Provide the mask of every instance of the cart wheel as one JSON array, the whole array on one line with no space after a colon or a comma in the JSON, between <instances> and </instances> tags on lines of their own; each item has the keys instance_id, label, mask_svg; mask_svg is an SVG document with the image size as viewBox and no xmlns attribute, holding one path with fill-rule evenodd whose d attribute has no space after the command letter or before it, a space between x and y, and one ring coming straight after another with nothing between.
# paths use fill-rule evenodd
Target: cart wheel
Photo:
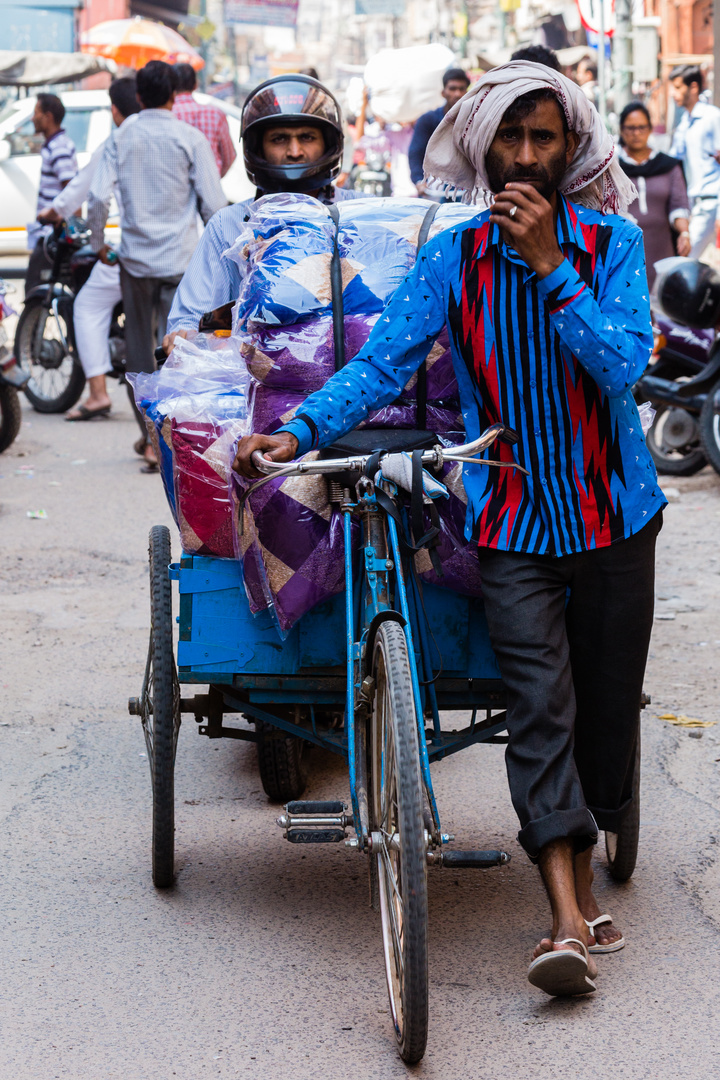
<instances>
[{"instance_id":1,"label":"cart wheel","mask_svg":"<svg viewBox=\"0 0 720 1080\"><path fill-rule=\"evenodd\" d=\"M632 806L622 823L618 833L605 832L606 853L610 875L617 881L622 882L629 880L633 873L636 865L638 849L640 817L640 730L639 726L635 757L632 794Z\"/></svg>"},{"instance_id":2,"label":"cart wheel","mask_svg":"<svg viewBox=\"0 0 720 1080\"><path fill-rule=\"evenodd\" d=\"M423 812L423 793L414 700L406 641L401 625L388 621L378 627L373 658L375 693L371 737L371 827L373 834L373 852L377 867L384 957L391 1012L401 1057L409 1065L422 1059L427 1041L428 1017L428 918L426 848Z\"/></svg>"},{"instance_id":3,"label":"cart wheel","mask_svg":"<svg viewBox=\"0 0 720 1080\"><path fill-rule=\"evenodd\" d=\"M170 531L162 525L151 528L149 540L149 557L151 612L151 628L148 655L141 699L141 714L150 767L153 793L152 866L153 883L159 888L171 887L174 876L174 766L180 722L180 692L173 649L172 596L168 567L171 560Z\"/></svg>"},{"instance_id":4,"label":"cart wheel","mask_svg":"<svg viewBox=\"0 0 720 1080\"><path fill-rule=\"evenodd\" d=\"M281 803L301 798L306 786L307 776L303 760L307 745L303 739L293 736L257 720L255 724L258 737L257 746L259 770L262 786L271 801Z\"/></svg>"}]
</instances>

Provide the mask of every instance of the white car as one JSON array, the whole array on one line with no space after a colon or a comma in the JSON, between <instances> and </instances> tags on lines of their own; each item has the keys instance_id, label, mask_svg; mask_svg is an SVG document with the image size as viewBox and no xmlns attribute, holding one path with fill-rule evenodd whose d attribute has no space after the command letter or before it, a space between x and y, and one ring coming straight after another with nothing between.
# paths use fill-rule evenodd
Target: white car
<instances>
[{"instance_id":1,"label":"white car","mask_svg":"<svg viewBox=\"0 0 720 1080\"><path fill-rule=\"evenodd\" d=\"M26 225L35 219L40 173L40 148L44 138L35 134L32 119L36 97L27 97L8 104L0 114L0 255L27 253ZM63 126L76 146L80 168L88 161L91 154L109 135L112 127L109 96L106 91L69 91L59 94L66 110ZM241 110L229 103L197 92L194 97L201 103L213 104L226 113L233 142L239 155L222 181L224 193L230 202L238 202L252 196L255 190L245 174L240 143ZM109 223L112 230L112 216Z\"/></svg>"}]
</instances>

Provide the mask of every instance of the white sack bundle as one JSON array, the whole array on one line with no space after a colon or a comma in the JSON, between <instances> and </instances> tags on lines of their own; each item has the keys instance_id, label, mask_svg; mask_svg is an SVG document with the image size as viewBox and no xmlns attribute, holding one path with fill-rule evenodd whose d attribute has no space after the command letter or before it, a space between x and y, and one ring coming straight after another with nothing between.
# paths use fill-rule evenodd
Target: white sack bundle
<instances>
[{"instance_id":1,"label":"white sack bundle","mask_svg":"<svg viewBox=\"0 0 720 1080\"><path fill-rule=\"evenodd\" d=\"M437 108L443 104L442 93L442 75L455 61L453 52L444 45L437 43L400 49L383 49L373 56L366 66L364 74L365 82L371 92L371 107L374 115L390 123L404 124L413 123L425 112Z\"/></svg>"}]
</instances>

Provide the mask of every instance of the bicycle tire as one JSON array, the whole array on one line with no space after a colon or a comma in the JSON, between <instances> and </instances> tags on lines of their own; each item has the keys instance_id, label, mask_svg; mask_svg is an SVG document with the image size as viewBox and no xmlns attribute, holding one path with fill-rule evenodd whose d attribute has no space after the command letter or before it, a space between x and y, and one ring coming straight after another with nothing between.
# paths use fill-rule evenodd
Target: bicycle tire
<instances>
[{"instance_id":1,"label":"bicycle tire","mask_svg":"<svg viewBox=\"0 0 720 1080\"><path fill-rule=\"evenodd\" d=\"M307 780L303 759L307 745L303 739L288 734L260 721L256 721L258 763L261 782L264 790L270 800L279 804L301 798L306 786Z\"/></svg>"},{"instance_id":2,"label":"bicycle tire","mask_svg":"<svg viewBox=\"0 0 720 1080\"><path fill-rule=\"evenodd\" d=\"M81 397L85 384L85 375L73 347L72 314L68 315L66 310L59 311L66 328L66 337L72 349L61 362L71 361L67 376L57 377L57 393L40 393L36 378L36 368L38 377L43 369L35 360L33 354L33 339L43 304L41 297L33 297L26 302L17 324L14 345L16 361L20 368L31 376L30 382L24 387L24 393L34 409L41 413L56 413L63 412L73 407ZM54 369L45 369L48 376L47 383L53 382L48 373Z\"/></svg>"},{"instance_id":3,"label":"bicycle tire","mask_svg":"<svg viewBox=\"0 0 720 1080\"><path fill-rule=\"evenodd\" d=\"M21 426L22 412L18 393L14 386L0 385L0 453L10 446L18 435Z\"/></svg>"},{"instance_id":4,"label":"bicycle tire","mask_svg":"<svg viewBox=\"0 0 720 1080\"><path fill-rule=\"evenodd\" d=\"M373 655L374 701L371 725L370 811L372 832L383 837L382 845L374 840L371 857L377 864L383 947L389 1000L400 1056L408 1064L418 1063L425 1053L428 1029L428 915L426 841L423 815L424 803L414 698L406 640L401 625L388 621L378 628Z\"/></svg>"},{"instance_id":5,"label":"bicycle tire","mask_svg":"<svg viewBox=\"0 0 720 1080\"><path fill-rule=\"evenodd\" d=\"M716 472L720 475L720 414L715 413L714 401L716 393L720 390L720 383L716 383L707 395L700 412L699 427L701 443L708 461Z\"/></svg>"},{"instance_id":6,"label":"bicycle tire","mask_svg":"<svg viewBox=\"0 0 720 1080\"><path fill-rule=\"evenodd\" d=\"M171 558L171 543L169 530L164 526L154 526L149 533L149 554L151 627L148 657L142 695L142 718L152 781L152 876L154 885L160 889L171 887L174 879L174 767L180 723L180 694L173 647L172 594L168 568Z\"/></svg>"},{"instance_id":7,"label":"bicycle tire","mask_svg":"<svg viewBox=\"0 0 720 1080\"><path fill-rule=\"evenodd\" d=\"M640 812L640 794L641 752L640 729L638 724L638 734L635 755L632 794L632 804L617 833L605 832L606 852L609 872L612 878L619 882L625 882L629 880L635 869L637 861L639 842Z\"/></svg>"}]
</instances>

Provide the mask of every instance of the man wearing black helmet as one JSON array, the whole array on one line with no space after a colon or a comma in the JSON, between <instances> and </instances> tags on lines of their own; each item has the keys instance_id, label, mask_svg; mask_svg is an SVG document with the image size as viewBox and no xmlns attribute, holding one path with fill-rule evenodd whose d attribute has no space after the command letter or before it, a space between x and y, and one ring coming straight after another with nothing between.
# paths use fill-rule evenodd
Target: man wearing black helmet
<instances>
[{"instance_id":1,"label":"man wearing black helmet","mask_svg":"<svg viewBox=\"0 0 720 1080\"><path fill-rule=\"evenodd\" d=\"M257 87L243 107L242 130L244 161L248 176L257 188L255 199L271 193L295 192L313 196L328 204L349 198L361 197L362 193L335 188L332 182L340 170L343 147L342 118L337 100L321 83L308 75L293 74L275 77ZM176 292L168 322L168 333L163 341L166 354L170 352L177 336L188 337L188 331L197 330L202 314L218 309L235 300L240 292L240 272L236 263L222 255L235 241L249 215L253 199L221 209L209 222Z\"/></svg>"}]
</instances>

